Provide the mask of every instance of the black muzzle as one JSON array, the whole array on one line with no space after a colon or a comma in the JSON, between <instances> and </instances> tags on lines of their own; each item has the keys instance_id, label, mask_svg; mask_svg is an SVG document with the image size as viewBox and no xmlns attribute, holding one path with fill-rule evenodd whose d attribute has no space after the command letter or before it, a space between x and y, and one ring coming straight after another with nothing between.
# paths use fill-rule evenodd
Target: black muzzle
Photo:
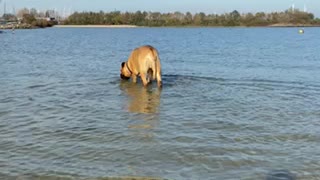
<instances>
[{"instance_id":1,"label":"black muzzle","mask_svg":"<svg viewBox=\"0 0 320 180\"><path fill-rule=\"evenodd\" d=\"M122 74L120 74L121 79L125 80L129 80L131 78L126 76L125 76Z\"/></svg>"}]
</instances>

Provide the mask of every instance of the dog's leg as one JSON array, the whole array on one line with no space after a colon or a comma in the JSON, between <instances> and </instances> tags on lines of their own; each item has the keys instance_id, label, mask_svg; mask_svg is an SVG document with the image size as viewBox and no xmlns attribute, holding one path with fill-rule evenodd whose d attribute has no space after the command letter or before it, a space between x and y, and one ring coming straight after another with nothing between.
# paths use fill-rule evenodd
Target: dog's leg
<instances>
[{"instance_id":1,"label":"dog's leg","mask_svg":"<svg viewBox=\"0 0 320 180\"><path fill-rule=\"evenodd\" d=\"M143 85L146 86L148 85L148 82L146 78L146 74L144 73L140 73L140 75Z\"/></svg>"},{"instance_id":2,"label":"dog's leg","mask_svg":"<svg viewBox=\"0 0 320 180\"><path fill-rule=\"evenodd\" d=\"M159 56L157 56L156 67L155 72L156 72L155 76L156 75L157 82L158 88L161 88L162 86L161 71L161 66Z\"/></svg>"},{"instance_id":3,"label":"dog's leg","mask_svg":"<svg viewBox=\"0 0 320 180\"><path fill-rule=\"evenodd\" d=\"M147 83L150 84L152 84L152 80L154 80L153 74L153 70L150 68L147 72L147 76L146 80L147 78Z\"/></svg>"},{"instance_id":4,"label":"dog's leg","mask_svg":"<svg viewBox=\"0 0 320 180\"><path fill-rule=\"evenodd\" d=\"M132 82L135 83L137 82L137 76L134 74L132 74Z\"/></svg>"},{"instance_id":5,"label":"dog's leg","mask_svg":"<svg viewBox=\"0 0 320 180\"><path fill-rule=\"evenodd\" d=\"M157 81L157 84L160 89L162 86L162 82L161 75L158 71L157 75L157 79L156 77Z\"/></svg>"},{"instance_id":6,"label":"dog's leg","mask_svg":"<svg viewBox=\"0 0 320 180\"><path fill-rule=\"evenodd\" d=\"M147 84L151 83L150 82L150 79L148 75L146 77Z\"/></svg>"}]
</instances>

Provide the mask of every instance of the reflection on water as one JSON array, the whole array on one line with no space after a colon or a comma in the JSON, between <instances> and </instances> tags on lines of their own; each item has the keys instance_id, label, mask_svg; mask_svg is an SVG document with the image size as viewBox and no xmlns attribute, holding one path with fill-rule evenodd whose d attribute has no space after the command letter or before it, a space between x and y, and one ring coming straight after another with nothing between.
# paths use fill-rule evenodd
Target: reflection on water
<instances>
[{"instance_id":1,"label":"reflection on water","mask_svg":"<svg viewBox=\"0 0 320 180\"><path fill-rule=\"evenodd\" d=\"M160 98L161 90L157 88L153 88L152 86L148 86L147 88L144 87L139 84L135 84L128 81L121 81L120 85L120 89L127 94L128 98L129 98L128 103L128 111L134 113L153 114L158 113L158 109L160 104Z\"/></svg>"},{"instance_id":2,"label":"reflection on water","mask_svg":"<svg viewBox=\"0 0 320 180\"><path fill-rule=\"evenodd\" d=\"M147 87L143 87L140 83L136 84L129 81L120 81L120 89L125 95L127 99L125 106L129 113L133 113L132 116L133 119L128 126L129 129L133 130L134 136L150 139L154 137L153 131L159 122L159 110L161 90L150 85Z\"/></svg>"}]
</instances>

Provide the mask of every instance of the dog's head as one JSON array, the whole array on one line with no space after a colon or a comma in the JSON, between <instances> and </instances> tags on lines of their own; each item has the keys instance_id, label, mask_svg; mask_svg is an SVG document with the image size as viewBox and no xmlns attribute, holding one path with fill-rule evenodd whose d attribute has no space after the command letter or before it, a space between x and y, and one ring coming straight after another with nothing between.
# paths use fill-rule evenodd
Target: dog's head
<instances>
[{"instance_id":1,"label":"dog's head","mask_svg":"<svg viewBox=\"0 0 320 180\"><path fill-rule=\"evenodd\" d=\"M126 66L127 66L125 62L122 62L121 65L120 71L120 75L121 79L127 80L130 79L131 73Z\"/></svg>"}]
</instances>

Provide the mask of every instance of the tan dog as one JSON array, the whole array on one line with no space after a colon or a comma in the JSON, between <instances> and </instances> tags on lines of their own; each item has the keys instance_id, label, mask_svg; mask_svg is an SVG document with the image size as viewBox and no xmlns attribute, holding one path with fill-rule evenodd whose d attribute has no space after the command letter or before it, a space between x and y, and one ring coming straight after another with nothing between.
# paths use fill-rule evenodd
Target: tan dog
<instances>
[{"instance_id":1,"label":"tan dog","mask_svg":"<svg viewBox=\"0 0 320 180\"><path fill-rule=\"evenodd\" d=\"M120 77L127 80L131 77L133 82L136 83L137 81L137 76L141 76L140 77L144 86L147 86L148 83L156 79L158 87L162 87L161 72L161 66L159 56L157 50L153 47L149 45L145 45L147 46L142 46L137 48L132 51L127 61L128 62L122 62L120 71L121 71Z\"/></svg>"}]
</instances>

